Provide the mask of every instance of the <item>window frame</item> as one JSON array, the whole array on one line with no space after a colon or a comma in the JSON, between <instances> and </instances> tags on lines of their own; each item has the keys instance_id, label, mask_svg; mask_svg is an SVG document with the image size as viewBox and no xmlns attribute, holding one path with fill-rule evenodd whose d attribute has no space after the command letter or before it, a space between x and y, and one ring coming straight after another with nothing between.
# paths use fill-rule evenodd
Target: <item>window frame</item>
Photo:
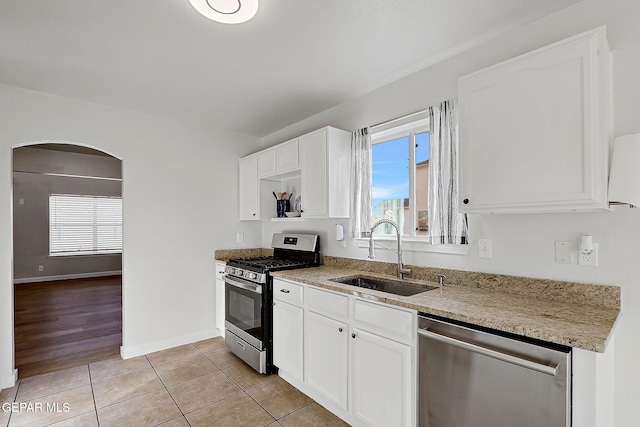
<instances>
[{"instance_id":1,"label":"window frame","mask_svg":"<svg viewBox=\"0 0 640 427\"><path fill-rule=\"evenodd\" d=\"M371 133L371 138L372 154L374 146L380 144L403 138L408 137L409 165L409 211L408 220L410 224L410 234L406 234L400 233L403 239L408 238L425 241L428 239L428 235L416 235L417 222L416 199L416 134L430 133L429 118L421 118L389 129ZM391 236L395 238L394 234L377 234L378 237Z\"/></svg>"},{"instance_id":2,"label":"window frame","mask_svg":"<svg viewBox=\"0 0 640 427\"><path fill-rule=\"evenodd\" d=\"M370 127L370 131L372 150L374 145L404 137L409 136L410 173L409 206L413 235L406 235L401 233L403 251L414 252L440 253L458 255L469 255L470 245L442 244L433 245L428 239L429 235L415 236L417 221L414 205L416 201L415 184L415 135L424 132L430 132L430 126L429 117L426 111L422 111L413 114ZM374 234L373 239L377 241L395 242L397 237L393 234ZM355 239L359 248L365 248L369 246L369 238L360 237Z\"/></svg>"},{"instance_id":3,"label":"window frame","mask_svg":"<svg viewBox=\"0 0 640 427\"><path fill-rule=\"evenodd\" d=\"M49 234L48 239L48 256L57 258L60 257L74 257L97 256L122 255L123 250L123 241L122 230L123 226L122 213L122 196L89 195L50 193L48 200L48 230ZM52 252L53 232L54 224L52 220L52 200L57 197L75 197L85 199L91 199L94 203L101 199L120 200L120 222L115 224L116 227L120 226L120 247L117 249L106 249L102 250L98 249L99 237L98 231L100 224L97 223L97 218L95 215L95 203L94 206L94 218L91 225L92 233L93 251L60 251Z\"/></svg>"}]
</instances>

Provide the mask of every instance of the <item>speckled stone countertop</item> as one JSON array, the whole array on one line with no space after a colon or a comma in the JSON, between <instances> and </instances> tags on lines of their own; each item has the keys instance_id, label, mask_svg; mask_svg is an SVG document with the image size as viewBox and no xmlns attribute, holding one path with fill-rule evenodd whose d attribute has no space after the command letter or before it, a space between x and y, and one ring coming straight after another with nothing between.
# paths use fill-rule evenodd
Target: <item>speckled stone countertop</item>
<instances>
[{"instance_id":1,"label":"speckled stone countertop","mask_svg":"<svg viewBox=\"0 0 640 427\"><path fill-rule=\"evenodd\" d=\"M273 254L273 249L253 248L249 249L240 249L220 250L216 250L214 254L214 258L218 261L226 262L230 259L236 258L253 257L264 256L268 256Z\"/></svg>"},{"instance_id":2,"label":"speckled stone countertop","mask_svg":"<svg viewBox=\"0 0 640 427\"><path fill-rule=\"evenodd\" d=\"M596 352L604 352L620 311L620 288L616 286L587 284L433 268L409 265L413 273L404 283L432 289L437 286L437 274L445 274L447 278L443 290L435 289L412 296L401 296L334 282L333 279L358 275L397 282L395 275L396 264L346 258L324 257L322 267L273 272L273 276L379 301L427 313L540 340ZM224 258L226 251L216 251L216 259L225 261L232 257L253 256L268 254L267 252L252 253L236 251L235 255Z\"/></svg>"}]
</instances>

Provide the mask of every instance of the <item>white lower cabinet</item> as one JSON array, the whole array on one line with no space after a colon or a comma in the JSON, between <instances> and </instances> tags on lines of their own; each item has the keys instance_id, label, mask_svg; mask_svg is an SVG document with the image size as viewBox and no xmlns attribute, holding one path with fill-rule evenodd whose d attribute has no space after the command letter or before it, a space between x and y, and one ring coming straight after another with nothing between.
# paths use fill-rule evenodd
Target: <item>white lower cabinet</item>
<instances>
[{"instance_id":1,"label":"white lower cabinet","mask_svg":"<svg viewBox=\"0 0 640 427\"><path fill-rule=\"evenodd\" d=\"M305 356L305 379L307 384L321 393L336 404L345 409L347 408L348 384L348 324L308 311L306 315Z\"/></svg>"},{"instance_id":2,"label":"white lower cabinet","mask_svg":"<svg viewBox=\"0 0 640 427\"><path fill-rule=\"evenodd\" d=\"M273 287L274 292L273 313L273 364L297 380L303 380L303 358L304 310L302 306L304 295L304 286L302 285L275 279Z\"/></svg>"},{"instance_id":3,"label":"white lower cabinet","mask_svg":"<svg viewBox=\"0 0 640 427\"><path fill-rule=\"evenodd\" d=\"M223 278L226 265L226 263L218 261L216 264L216 277L215 296L216 318L216 327L220 332L221 336L225 337L225 283Z\"/></svg>"},{"instance_id":4,"label":"white lower cabinet","mask_svg":"<svg viewBox=\"0 0 640 427\"><path fill-rule=\"evenodd\" d=\"M273 308L273 363L281 369L302 380L303 372L303 309L281 301L275 301Z\"/></svg>"},{"instance_id":5,"label":"white lower cabinet","mask_svg":"<svg viewBox=\"0 0 640 427\"><path fill-rule=\"evenodd\" d=\"M413 403L412 382L412 347L399 343L359 329L354 328L351 337L351 355L352 413L357 417L365 421L369 426L410 426L415 424L415 416L412 410Z\"/></svg>"},{"instance_id":6,"label":"white lower cabinet","mask_svg":"<svg viewBox=\"0 0 640 427\"><path fill-rule=\"evenodd\" d=\"M274 283L274 364L279 367L281 376L293 385L354 426L389 426L400 427L416 425L416 350L415 335L417 316L415 311L363 300L346 294L276 279ZM291 286L304 286L304 294L296 299L301 302L300 308L278 300L280 289L288 283L286 296L291 299L294 292ZM299 329L304 316L304 336ZM304 306L303 314L297 310ZM405 334L410 329L413 333Z\"/></svg>"}]
</instances>

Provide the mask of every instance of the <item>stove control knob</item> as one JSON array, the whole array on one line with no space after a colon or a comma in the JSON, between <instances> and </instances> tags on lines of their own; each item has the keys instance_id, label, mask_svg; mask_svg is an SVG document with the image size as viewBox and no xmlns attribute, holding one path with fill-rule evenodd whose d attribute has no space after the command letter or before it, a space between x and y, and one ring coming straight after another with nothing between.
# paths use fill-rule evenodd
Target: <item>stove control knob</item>
<instances>
[{"instance_id":1,"label":"stove control knob","mask_svg":"<svg viewBox=\"0 0 640 427\"><path fill-rule=\"evenodd\" d=\"M248 274L244 277L247 277L248 279L255 280L257 278L257 274L253 272L251 273L246 273Z\"/></svg>"},{"instance_id":2,"label":"stove control knob","mask_svg":"<svg viewBox=\"0 0 640 427\"><path fill-rule=\"evenodd\" d=\"M243 270L237 269L236 271L236 275L239 277L243 277L245 272Z\"/></svg>"}]
</instances>

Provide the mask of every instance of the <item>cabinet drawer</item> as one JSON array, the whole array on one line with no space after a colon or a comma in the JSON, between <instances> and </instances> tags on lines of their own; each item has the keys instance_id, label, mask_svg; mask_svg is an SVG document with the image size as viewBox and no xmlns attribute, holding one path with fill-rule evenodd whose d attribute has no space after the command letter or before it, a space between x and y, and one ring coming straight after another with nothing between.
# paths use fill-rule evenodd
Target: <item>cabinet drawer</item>
<instances>
[{"instance_id":1,"label":"cabinet drawer","mask_svg":"<svg viewBox=\"0 0 640 427\"><path fill-rule=\"evenodd\" d=\"M308 309L331 318L341 320L346 320L348 316L349 297L347 295L319 289L310 286L307 291L307 305Z\"/></svg>"},{"instance_id":2,"label":"cabinet drawer","mask_svg":"<svg viewBox=\"0 0 640 427\"><path fill-rule=\"evenodd\" d=\"M302 305L303 301L304 288L303 285L297 284L290 282L286 282L279 279L274 279L273 284L273 289L274 299L291 303L297 305Z\"/></svg>"},{"instance_id":3,"label":"cabinet drawer","mask_svg":"<svg viewBox=\"0 0 640 427\"><path fill-rule=\"evenodd\" d=\"M418 314L414 311L411 311L369 302L356 299L354 305L354 320L355 326L362 329L390 339L405 343L410 344L414 341L416 333L415 320Z\"/></svg>"}]
</instances>

